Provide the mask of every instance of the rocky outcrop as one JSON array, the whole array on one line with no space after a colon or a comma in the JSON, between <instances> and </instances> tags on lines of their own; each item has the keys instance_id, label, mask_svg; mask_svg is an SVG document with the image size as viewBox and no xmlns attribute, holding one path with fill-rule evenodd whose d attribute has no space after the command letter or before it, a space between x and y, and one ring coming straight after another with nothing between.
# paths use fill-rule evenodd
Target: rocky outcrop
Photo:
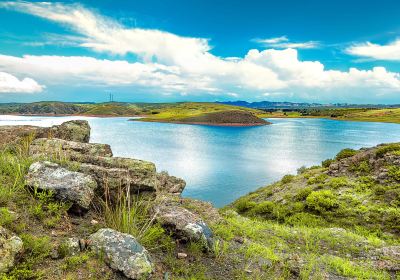
<instances>
[{"instance_id":1,"label":"rocky outcrop","mask_svg":"<svg viewBox=\"0 0 400 280\"><path fill-rule=\"evenodd\" d=\"M21 239L0 226L0 274L4 273L10 270L15 264L18 257L23 251L23 243Z\"/></svg>"},{"instance_id":2,"label":"rocky outcrop","mask_svg":"<svg viewBox=\"0 0 400 280\"><path fill-rule=\"evenodd\" d=\"M167 172L164 171L157 174L158 185L157 189L160 191L158 192L167 193L180 195L184 189L186 185L186 182L182 179L174 176L170 176Z\"/></svg>"},{"instance_id":3,"label":"rocky outcrop","mask_svg":"<svg viewBox=\"0 0 400 280\"><path fill-rule=\"evenodd\" d=\"M332 176L347 176L362 175L362 173L368 173L382 183L391 178L389 173L388 166L400 166L400 144L396 143L392 144L384 144L371 148L365 148L358 151L354 155L335 161L329 165L328 174Z\"/></svg>"},{"instance_id":4,"label":"rocky outcrop","mask_svg":"<svg viewBox=\"0 0 400 280\"><path fill-rule=\"evenodd\" d=\"M112 152L110 146L106 144L101 144L83 143L71 141L60 139L54 139L40 138L33 141L30 146L30 155L34 157L38 157L45 156L58 160L68 160L82 162L86 162L90 163L94 157L112 157Z\"/></svg>"},{"instance_id":5,"label":"rocky outcrop","mask_svg":"<svg viewBox=\"0 0 400 280\"><path fill-rule=\"evenodd\" d=\"M172 201L164 201L159 203L154 207L154 211L157 219L163 227L172 232L174 236L181 240L185 242L190 241L194 241L202 243L205 249L209 250L213 250L214 239L213 238L213 234L211 230L208 226L198 215L193 213Z\"/></svg>"},{"instance_id":6,"label":"rocky outcrop","mask_svg":"<svg viewBox=\"0 0 400 280\"><path fill-rule=\"evenodd\" d=\"M88 122L84 120L74 120L72 121L65 122L58 126L54 126L48 129L48 133L50 137L72 141L88 143L90 138L90 127Z\"/></svg>"},{"instance_id":7,"label":"rocky outcrop","mask_svg":"<svg viewBox=\"0 0 400 280\"><path fill-rule=\"evenodd\" d=\"M70 171L62 167L55 163L46 161L42 162L36 162L32 164L26 177L27 185L31 187L36 187L41 190L49 190L54 192L55 198L59 199L59 200L73 203L73 210L81 211L82 210L87 210L94 196L94 191L97 186L96 182L94 181L92 177L79 172Z\"/></svg>"},{"instance_id":8,"label":"rocky outcrop","mask_svg":"<svg viewBox=\"0 0 400 280\"><path fill-rule=\"evenodd\" d=\"M129 188L132 193L145 192L157 192L179 194L182 192L186 184L184 180L169 175L165 172L157 173L155 165L151 162L135 159L116 157L112 157L112 152L110 146L105 144L86 143L82 143L57 139L51 139L41 138L33 141L30 147L30 153L33 157L40 158L44 157L50 160L67 160L73 162L77 162L76 167L77 171L84 173L93 177L96 181L99 187L99 193L107 193L112 200L116 190L123 188Z\"/></svg>"},{"instance_id":9,"label":"rocky outcrop","mask_svg":"<svg viewBox=\"0 0 400 280\"><path fill-rule=\"evenodd\" d=\"M103 256L106 262L110 267L123 273L127 277L131 279L146 279L150 277L154 270L154 265L147 250L139 244L133 236L126 234L107 228L103 228L93 234L89 238L89 247L95 252Z\"/></svg>"},{"instance_id":10,"label":"rocky outcrop","mask_svg":"<svg viewBox=\"0 0 400 280\"><path fill-rule=\"evenodd\" d=\"M70 121L66 122L58 126L47 127L25 126L0 126L0 147L3 147L7 145L11 145L20 143L23 139L28 137L32 139L43 138L56 138L73 141L82 142L89 142L90 134L90 127L87 121L79 120L74 121Z\"/></svg>"}]
</instances>

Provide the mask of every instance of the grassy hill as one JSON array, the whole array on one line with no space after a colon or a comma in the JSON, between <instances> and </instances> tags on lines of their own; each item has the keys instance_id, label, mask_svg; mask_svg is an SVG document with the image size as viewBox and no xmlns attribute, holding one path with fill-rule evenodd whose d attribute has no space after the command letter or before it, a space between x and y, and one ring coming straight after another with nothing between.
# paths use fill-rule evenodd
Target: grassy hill
<instances>
[{"instance_id":1,"label":"grassy hill","mask_svg":"<svg viewBox=\"0 0 400 280\"><path fill-rule=\"evenodd\" d=\"M264 112L259 110L242 107L211 103L179 103L151 110L150 115L144 118L140 119L140 121L152 121L194 123L229 123L229 119L232 122L243 122L249 123L259 121L260 124L262 122L253 118L251 121L248 115L257 117L258 116L263 117ZM244 117L242 118L234 118L239 115ZM232 113L232 116L228 113Z\"/></svg>"},{"instance_id":2,"label":"grassy hill","mask_svg":"<svg viewBox=\"0 0 400 280\"><path fill-rule=\"evenodd\" d=\"M266 113L266 117L275 118L285 118L289 117L296 118L306 117L315 118L327 118L340 120L359 121L383 122L394 123L400 123L400 108L385 108L379 109L357 108L344 108L332 109L323 108L319 109L308 109L293 111L275 111Z\"/></svg>"}]
</instances>

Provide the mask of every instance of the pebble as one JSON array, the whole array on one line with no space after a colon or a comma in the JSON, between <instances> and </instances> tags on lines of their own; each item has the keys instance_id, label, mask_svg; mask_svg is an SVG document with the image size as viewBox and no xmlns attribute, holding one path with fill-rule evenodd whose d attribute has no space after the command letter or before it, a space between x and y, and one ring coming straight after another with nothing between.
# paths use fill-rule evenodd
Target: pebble
<instances>
[{"instance_id":1,"label":"pebble","mask_svg":"<svg viewBox=\"0 0 400 280\"><path fill-rule=\"evenodd\" d=\"M187 258L187 254L185 253L180 252L177 254L177 258L180 259L182 259Z\"/></svg>"}]
</instances>

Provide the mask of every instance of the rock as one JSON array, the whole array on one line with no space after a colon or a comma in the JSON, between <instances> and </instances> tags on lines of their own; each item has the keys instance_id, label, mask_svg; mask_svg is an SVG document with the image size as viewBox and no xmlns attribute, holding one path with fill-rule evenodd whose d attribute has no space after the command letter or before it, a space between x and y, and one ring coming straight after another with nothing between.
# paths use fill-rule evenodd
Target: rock
<instances>
[{"instance_id":1,"label":"rock","mask_svg":"<svg viewBox=\"0 0 400 280\"><path fill-rule=\"evenodd\" d=\"M87 121L79 120L74 121L70 121L66 122L58 126L47 127L25 126L0 126L0 147L11 144L16 144L20 143L23 139L28 137L32 139L43 138L47 138L52 137L66 140L82 142L88 142L90 137L90 127Z\"/></svg>"},{"instance_id":2,"label":"rock","mask_svg":"<svg viewBox=\"0 0 400 280\"><path fill-rule=\"evenodd\" d=\"M55 198L64 201L73 203L73 210L87 210L94 196L94 190L97 186L96 182L89 176L78 172L69 171L55 163L46 161L42 162L35 162L30 167L26 179L27 180L26 184L31 187L36 187L41 190L50 190L54 192Z\"/></svg>"},{"instance_id":3,"label":"rock","mask_svg":"<svg viewBox=\"0 0 400 280\"><path fill-rule=\"evenodd\" d=\"M107 228L103 228L93 234L89 238L89 247L98 254L102 254L105 258L106 263L112 268L122 272L127 277L131 279L148 279L154 270L154 265L147 250L140 245L133 236L126 234Z\"/></svg>"},{"instance_id":4,"label":"rock","mask_svg":"<svg viewBox=\"0 0 400 280\"><path fill-rule=\"evenodd\" d=\"M177 258L179 259L183 259L187 258L187 254L182 252L178 252L177 254Z\"/></svg>"},{"instance_id":5,"label":"rock","mask_svg":"<svg viewBox=\"0 0 400 280\"><path fill-rule=\"evenodd\" d=\"M388 247L384 247L374 250L376 251L371 252L368 258L370 259L374 257L378 260L375 261L375 266L379 269L383 269L391 271L400 271L400 246L386 246Z\"/></svg>"},{"instance_id":6,"label":"rock","mask_svg":"<svg viewBox=\"0 0 400 280\"><path fill-rule=\"evenodd\" d=\"M113 201L117 198L119 190L123 190L129 187L131 193L138 194L136 193L145 191L156 192L156 174L154 165L143 161L137 161L137 165L135 169L106 167L97 165L84 163L80 164L79 169L80 172L91 175L97 182L99 187L99 191L101 195L105 193L109 194L109 199Z\"/></svg>"},{"instance_id":7,"label":"rock","mask_svg":"<svg viewBox=\"0 0 400 280\"><path fill-rule=\"evenodd\" d=\"M180 195L184 189L186 185L186 183L183 179L175 177L176 176L171 176L166 172L164 171L157 174L158 183L158 187L157 188L159 192L163 192Z\"/></svg>"},{"instance_id":8,"label":"rock","mask_svg":"<svg viewBox=\"0 0 400 280\"><path fill-rule=\"evenodd\" d=\"M90 225L96 225L100 222L96 221L98 220L92 219L90 223L92 224Z\"/></svg>"},{"instance_id":9,"label":"rock","mask_svg":"<svg viewBox=\"0 0 400 280\"><path fill-rule=\"evenodd\" d=\"M101 144L83 143L70 141L59 139L52 139L40 138L33 141L30 146L30 155L34 157L38 157L45 156L52 158L60 160L69 160L81 162L89 162L94 157L112 157L112 152L110 146L106 144Z\"/></svg>"},{"instance_id":10,"label":"rock","mask_svg":"<svg viewBox=\"0 0 400 280\"><path fill-rule=\"evenodd\" d=\"M213 238L213 234L211 230L208 226L199 216L180 206L166 203L161 203L156 206L154 210L156 214L157 219L161 224L161 225L169 230L177 237L185 241L197 241L202 243L206 249L212 251L214 242Z\"/></svg>"},{"instance_id":11,"label":"rock","mask_svg":"<svg viewBox=\"0 0 400 280\"><path fill-rule=\"evenodd\" d=\"M75 237L70 237L72 238L68 238L63 244L63 248L65 251L64 253L69 256L73 256L77 255L81 252L81 248L80 244L79 239Z\"/></svg>"},{"instance_id":12,"label":"rock","mask_svg":"<svg viewBox=\"0 0 400 280\"><path fill-rule=\"evenodd\" d=\"M10 270L16 263L18 256L22 253L23 249L23 243L21 239L17 236L12 234L8 231L2 227L0 227L0 274L4 273Z\"/></svg>"},{"instance_id":13,"label":"rock","mask_svg":"<svg viewBox=\"0 0 400 280\"><path fill-rule=\"evenodd\" d=\"M49 136L70 141L74 141L79 142L88 143L90 138L90 128L89 123L85 120L73 120L65 122L58 126L54 126L49 129Z\"/></svg>"}]
</instances>

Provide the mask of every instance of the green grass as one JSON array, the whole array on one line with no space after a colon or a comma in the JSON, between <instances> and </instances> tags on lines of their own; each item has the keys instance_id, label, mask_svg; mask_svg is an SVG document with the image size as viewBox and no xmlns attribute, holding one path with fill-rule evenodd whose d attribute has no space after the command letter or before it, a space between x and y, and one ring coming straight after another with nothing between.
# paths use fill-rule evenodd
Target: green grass
<instances>
[{"instance_id":1,"label":"green grass","mask_svg":"<svg viewBox=\"0 0 400 280\"><path fill-rule=\"evenodd\" d=\"M380 122L396 123L400 123L400 108L384 108L380 109L362 108L318 108L316 109L306 109L295 111L284 112L282 111L278 111L266 113L265 117L274 118L327 118L339 120L357 121Z\"/></svg>"}]
</instances>

